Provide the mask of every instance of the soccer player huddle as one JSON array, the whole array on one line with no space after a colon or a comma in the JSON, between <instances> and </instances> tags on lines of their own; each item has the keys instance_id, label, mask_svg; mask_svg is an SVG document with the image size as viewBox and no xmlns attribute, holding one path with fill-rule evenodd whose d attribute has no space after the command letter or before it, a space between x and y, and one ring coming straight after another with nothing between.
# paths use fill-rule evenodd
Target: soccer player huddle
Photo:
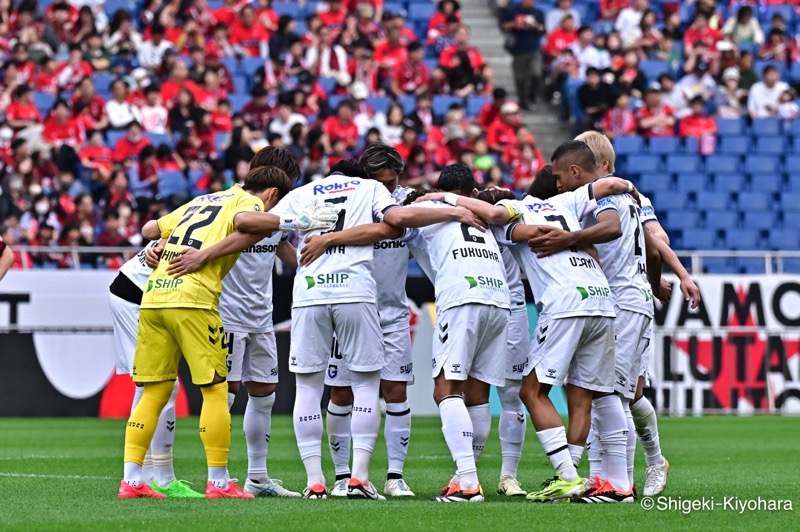
<instances>
[{"instance_id":1,"label":"soccer player huddle","mask_svg":"<svg viewBox=\"0 0 800 532\"><path fill-rule=\"evenodd\" d=\"M110 289L118 372L130 374L137 386L125 437L124 469L119 498L207 497L212 498L297 497L323 499L329 496L376 500L416 496L402 476L411 436L411 415L406 388L423 375L414 374L405 284L412 255L435 287L436 320L432 340L433 397L440 409L443 435L455 463L455 473L434 500L440 502L483 502L477 463L491 432L490 387L496 385L502 408L499 427L502 461L498 494L541 502L620 503L634 501L633 468L637 434L646 456L644 495L653 496L665 489L669 465L661 453L655 411L642 393L651 351L653 301L669 299L673 286L660 276L663 263L677 275L685 300L699 303L699 291L675 256L650 204L629 181L614 177L614 151L606 137L592 132L560 145L521 201L511 191L495 188L478 192L471 170L458 164L443 168L436 191L405 190L397 184L405 163L394 148L379 143L368 146L360 159L335 163L328 176L292 190L292 182L301 174L292 153L268 146L256 155L243 184L219 193L201 196L142 229L143 236L153 242L122 267ZM272 268L276 256L295 269L289 366L297 379L293 419L298 449L307 474L306 488L296 493L268 475L267 460L272 409L278 377L277 352L272 324ZM209 464L205 496L176 478L172 465L178 361L184 357L203 396L199 430ZM516 478L527 426L526 409L555 474L539 490L527 493ZM243 420L249 471L242 487L229 478L230 408L242 382L249 396ZM380 396L386 403L385 435L389 464L382 496L370 480L369 468L381 422ZM522 274L529 280L539 314L535 334L530 338ZM548 396L552 386L565 386L569 415L568 429ZM336 475L330 488L322 469L323 422ZM585 448L588 452L590 475L582 479L577 472ZM320 406L326 384L331 391L325 417ZM299 233L297 250L286 240L289 232Z\"/></svg>"}]
</instances>

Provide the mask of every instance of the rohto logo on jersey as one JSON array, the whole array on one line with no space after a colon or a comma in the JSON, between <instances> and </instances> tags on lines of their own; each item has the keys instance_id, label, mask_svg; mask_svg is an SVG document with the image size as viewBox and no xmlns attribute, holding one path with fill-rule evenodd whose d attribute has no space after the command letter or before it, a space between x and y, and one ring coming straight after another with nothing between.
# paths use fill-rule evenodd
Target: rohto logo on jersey
<instances>
[{"instance_id":1,"label":"rohto logo on jersey","mask_svg":"<svg viewBox=\"0 0 800 532\"><path fill-rule=\"evenodd\" d=\"M318 184L313 187L313 195L324 194L332 194L355 190L355 187L361 184L361 181L357 180L340 183L334 183L326 185Z\"/></svg>"},{"instance_id":2,"label":"rohto logo on jersey","mask_svg":"<svg viewBox=\"0 0 800 532\"><path fill-rule=\"evenodd\" d=\"M323 286L327 288L346 288L348 285L349 274L343 273L336 273L334 274L319 274L316 276L306 276L305 278L307 285L307 289L310 289L316 286Z\"/></svg>"},{"instance_id":3,"label":"rohto logo on jersey","mask_svg":"<svg viewBox=\"0 0 800 532\"><path fill-rule=\"evenodd\" d=\"M553 204L545 202L540 203L526 203L524 206L530 211L535 213L553 211L557 211Z\"/></svg>"},{"instance_id":4,"label":"rohto logo on jersey","mask_svg":"<svg viewBox=\"0 0 800 532\"><path fill-rule=\"evenodd\" d=\"M581 299L585 300L589 298L596 299L609 299L610 295L610 288L604 287L589 286L587 287L575 287L581 295Z\"/></svg>"},{"instance_id":5,"label":"rohto logo on jersey","mask_svg":"<svg viewBox=\"0 0 800 532\"><path fill-rule=\"evenodd\" d=\"M492 289L497 290L501 290L505 283L502 279L481 276L473 277L469 276L465 276L465 279L468 283L470 289L477 287Z\"/></svg>"},{"instance_id":6,"label":"rohto logo on jersey","mask_svg":"<svg viewBox=\"0 0 800 532\"><path fill-rule=\"evenodd\" d=\"M165 279L152 279L148 280L146 292L150 292L154 290L159 291L177 291L180 287L183 282L183 279Z\"/></svg>"}]
</instances>

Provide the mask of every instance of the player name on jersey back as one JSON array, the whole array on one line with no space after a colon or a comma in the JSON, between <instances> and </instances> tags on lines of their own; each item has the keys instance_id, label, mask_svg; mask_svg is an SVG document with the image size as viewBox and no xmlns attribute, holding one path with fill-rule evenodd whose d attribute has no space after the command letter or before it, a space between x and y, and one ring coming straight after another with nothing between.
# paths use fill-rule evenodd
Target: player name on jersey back
<instances>
[{"instance_id":1,"label":"player name on jersey back","mask_svg":"<svg viewBox=\"0 0 800 532\"><path fill-rule=\"evenodd\" d=\"M146 263L146 252L148 248L153 248L157 246L159 242L158 240L152 241L133 257L127 261L120 267L119 272L123 274L127 277L137 286L144 290L152 270Z\"/></svg>"},{"instance_id":2,"label":"player name on jersey back","mask_svg":"<svg viewBox=\"0 0 800 532\"><path fill-rule=\"evenodd\" d=\"M373 246L342 246L331 250L309 265L299 267L294 281L293 300L294 307L341 303L366 302L376 303L376 285L373 276ZM382 219L384 212L397 204L385 187L377 181L350 177L337 173L299 188L289 193L271 212L280 215L300 215L313 201L323 201L340 209L339 217L332 231L339 231ZM307 236L322 234L320 230L300 234L298 249L298 260Z\"/></svg>"},{"instance_id":3,"label":"player name on jersey back","mask_svg":"<svg viewBox=\"0 0 800 532\"><path fill-rule=\"evenodd\" d=\"M614 297L614 303L620 308L645 314L652 317L654 312L652 291L647 278L644 235L641 220L641 210L633 198L628 193L606 197L598 201L597 209L592 216L584 217L583 227L591 227L597 223L597 217L606 212L614 212L618 216L622 233L620 237L609 242L596 245L601 263Z\"/></svg>"},{"instance_id":4,"label":"player name on jersey back","mask_svg":"<svg viewBox=\"0 0 800 532\"><path fill-rule=\"evenodd\" d=\"M529 196L521 200L504 200L503 204L511 207L519 221L502 226L493 226L493 231L498 240L505 244L513 244L512 253L526 273L541 314L557 318L583 316L615 316L610 288L603 272L593 258L582 249L574 248L567 249L548 257L540 258L530 250L527 242L511 243L513 227L520 223L533 226L550 226L569 231L580 230L579 216L587 216L596 205L592 195L584 186L576 191L559 195L546 201Z\"/></svg>"},{"instance_id":5,"label":"player name on jersey back","mask_svg":"<svg viewBox=\"0 0 800 532\"><path fill-rule=\"evenodd\" d=\"M497 242L490 232L482 233L466 225L455 222L446 222L418 229L409 238L408 243L416 260L434 285L437 311L440 312L449 308L471 303L490 305L506 309L510 309L510 295L504 267ZM429 208L442 208L448 205L433 201L426 201L417 205Z\"/></svg>"}]
</instances>

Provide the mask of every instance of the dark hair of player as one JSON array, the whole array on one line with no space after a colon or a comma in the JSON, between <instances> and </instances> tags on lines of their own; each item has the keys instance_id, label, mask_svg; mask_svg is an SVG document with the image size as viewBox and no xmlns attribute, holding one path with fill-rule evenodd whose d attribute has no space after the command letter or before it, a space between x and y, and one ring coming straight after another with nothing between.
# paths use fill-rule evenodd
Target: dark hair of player
<instances>
[{"instance_id":1,"label":"dark hair of player","mask_svg":"<svg viewBox=\"0 0 800 532\"><path fill-rule=\"evenodd\" d=\"M334 164L330 169L329 176L337 172L349 177L355 177L363 179L369 179L369 175L360 163L354 159L345 159Z\"/></svg>"},{"instance_id":2,"label":"dark hair of player","mask_svg":"<svg viewBox=\"0 0 800 532\"><path fill-rule=\"evenodd\" d=\"M245 178L244 182L243 189L251 192L259 193L269 188L277 188L279 197L282 198L292 190L292 183L287 174L282 170L274 166L268 166L251 169Z\"/></svg>"},{"instance_id":3,"label":"dark hair of player","mask_svg":"<svg viewBox=\"0 0 800 532\"><path fill-rule=\"evenodd\" d=\"M397 175L401 174L404 168L404 163L398 151L394 148L381 142L377 142L368 146L359 159L359 163L370 177L375 176L385 169L392 169Z\"/></svg>"},{"instance_id":4,"label":"dark hair of player","mask_svg":"<svg viewBox=\"0 0 800 532\"><path fill-rule=\"evenodd\" d=\"M475 180L473 172L466 165L459 163L446 166L441 172L438 183L438 186L441 191L448 192L458 191L465 195L470 195L475 188Z\"/></svg>"},{"instance_id":5,"label":"dark hair of player","mask_svg":"<svg viewBox=\"0 0 800 532\"><path fill-rule=\"evenodd\" d=\"M590 147L585 142L581 141L570 140L561 144L554 152L551 158L553 164L560 160L565 159L570 166L575 165L585 170L590 171L596 170L596 159Z\"/></svg>"},{"instance_id":6,"label":"dark hair of player","mask_svg":"<svg viewBox=\"0 0 800 532\"><path fill-rule=\"evenodd\" d=\"M545 200L550 198L558 194L557 185L557 180L553 174L551 165L546 165L539 170L536 175L527 192L527 194L533 197Z\"/></svg>"},{"instance_id":7,"label":"dark hair of player","mask_svg":"<svg viewBox=\"0 0 800 532\"><path fill-rule=\"evenodd\" d=\"M439 190L433 189L417 189L415 190L411 190L407 195L403 202L403 206L408 205L412 203L417 199L428 194L432 193L439 192Z\"/></svg>"},{"instance_id":8,"label":"dark hair of player","mask_svg":"<svg viewBox=\"0 0 800 532\"><path fill-rule=\"evenodd\" d=\"M511 200L516 200L517 198L513 192L509 190L496 187L491 188L479 192L477 199L493 205L499 201L504 199Z\"/></svg>"},{"instance_id":9,"label":"dark hair of player","mask_svg":"<svg viewBox=\"0 0 800 532\"><path fill-rule=\"evenodd\" d=\"M257 152L250 164L250 170L266 166L273 166L282 170L293 182L301 177L301 171L298 165L295 155L287 149L268 146Z\"/></svg>"}]
</instances>

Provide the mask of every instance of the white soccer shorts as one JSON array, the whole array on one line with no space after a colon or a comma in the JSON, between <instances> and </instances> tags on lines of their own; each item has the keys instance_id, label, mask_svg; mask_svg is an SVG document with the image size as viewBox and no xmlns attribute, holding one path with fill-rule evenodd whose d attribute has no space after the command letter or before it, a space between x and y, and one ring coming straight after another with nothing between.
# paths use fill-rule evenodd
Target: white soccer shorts
<instances>
[{"instance_id":1,"label":"white soccer shorts","mask_svg":"<svg viewBox=\"0 0 800 532\"><path fill-rule=\"evenodd\" d=\"M503 354L507 351L507 337L509 322L509 310L489 305L477 304L467 304L444 310L437 315L433 338L432 376L436 378L443 370L446 380L465 381L468 376L496 386L504 386L506 358Z\"/></svg>"},{"instance_id":2,"label":"white soccer shorts","mask_svg":"<svg viewBox=\"0 0 800 532\"><path fill-rule=\"evenodd\" d=\"M589 390L609 393L614 391L614 363L615 359L614 326L614 318L594 316L554 318L540 315L530 353L529 367L525 371L526 376L535 370L537 379L541 383L556 386L562 386L567 383Z\"/></svg>"},{"instance_id":3,"label":"white soccer shorts","mask_svg":"<svg viewBox=\"0 0 800 532\"><path fill-rule=\"evenodd\" d=\"M414 383L411 337L409 328L383 332L384 350L384 364L381 370L381 379L389 381L406 382L410 384ZM351 386L351 376L350 371L343 362L343 358L334 339L327 371L325 377L325 384L330 386L345 387Z\"/></svg>"},{"instance_id":4,"label":"white soccer shorts","mask_svg":"<svg viewBox=\"0 0 800 532\"><path fill-rule=\"evenodd\" d=\"M350 371L370 372L382 369L384 357L384 347L377 309L375 303L344 303L293 308L292 313L292 324L289 368L294 373L312 373L325 371L328 366L334 334L338 340L339 348L344 363Z\"/></svg>"},{"instance_id":5,"label":"white soccer shorts","mask_svg":"<svg viewBox=\"0 0 800 532\"><path fill-rule=\"evenodd\" d=\"M109 294L109 302L111 311L115 349L115 368L117 374L131 374L137 343L140 307L113 294Z\"/></svg>"},{"instance_id":6,"label":"white soccer shorts","mask_svg":"<svg viewBox=\"0 0 800 532\"><path fill-rule=\"evenodd\" d=\"M644 314L616 307L615 332L616 336L615 359L615 391L627 399L634 399L638 382L638 378L641 373L643 356L650 342L650 325L652 318Z\"/></svg>"},{"instance_id":7,"label":"white soccer shorts","mask_svg":"<svg viewBox=\"0 0 800 532\"><path fill-rule=\"evenodd\" d=\"M651 386L650 370L649 368L650 362L655 355L655 351L654 320L651 320L649 328L649 335L650 341L649 341L641 359L639 377L644 377L644 387L646 388Z\"/></svg>"},{"instance_id":8,"label":"white soccer shorts","mask_svg":"<svg viewBox=\"0 0 800 532\"><path fill-rule=\"evenodd\" d=\"M232 382L253 382L269 384L278 383L278 361L275 335L273 331L262 333L253 333L225 330L228 337L228 353L226 360L228 370L227 381Z\"/></svg>"},{"instance_id":9,"label":"white soccer shorts","mask_svg":"<svg viewBox=\"0 0 800 532\"><path fill-rule=\"evenodd\" d=\"M506 361L505 378L511 380L521 380L523 376L524 371L528 364L528 358L531 346L527 307L525 306L520 310L512 310L509 320L506 357Z\"/></svg>"}]
</instances>

